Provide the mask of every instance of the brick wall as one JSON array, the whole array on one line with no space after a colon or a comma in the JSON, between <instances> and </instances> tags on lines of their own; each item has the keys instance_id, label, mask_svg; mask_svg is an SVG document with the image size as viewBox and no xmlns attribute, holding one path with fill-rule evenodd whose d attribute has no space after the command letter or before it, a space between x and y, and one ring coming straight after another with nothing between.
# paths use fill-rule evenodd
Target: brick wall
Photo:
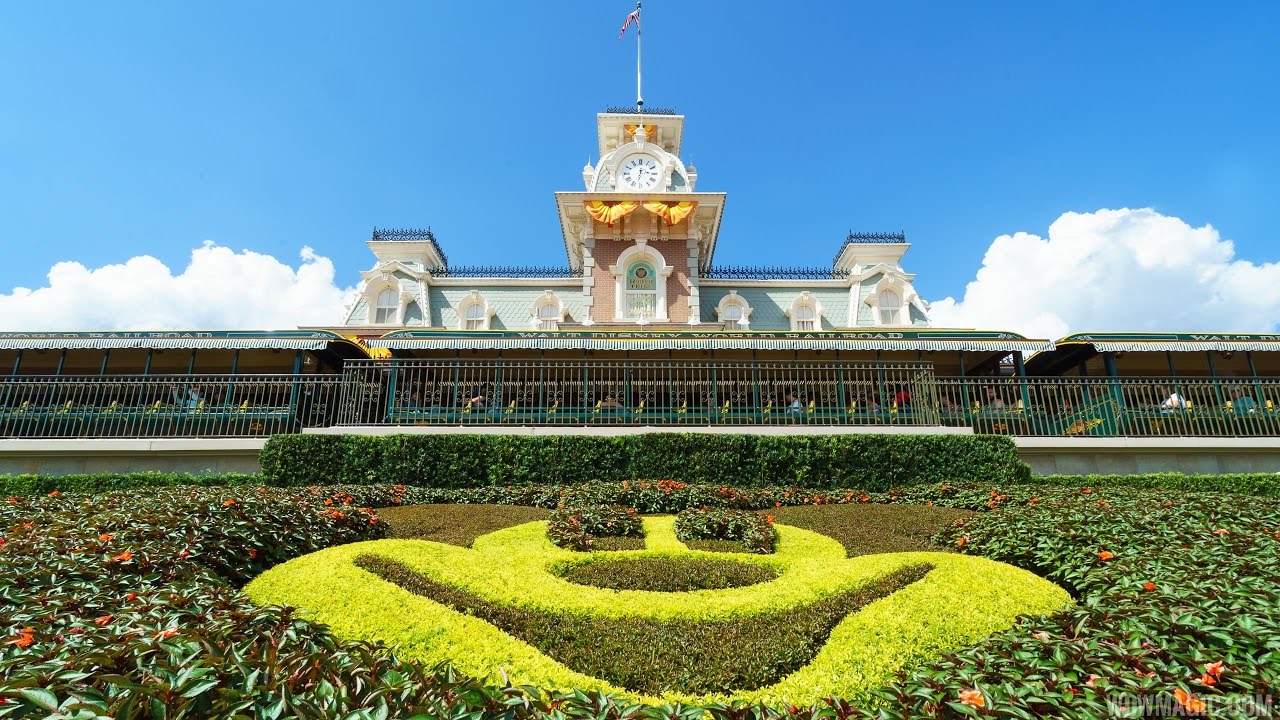
<instances>
[{"instance_id":1,"label":"brick wall","mask_svg":"<svg viewBox=\"0 0 1280 720\"><path fill-rule=\"evenodd\" d=\"M616 241L606 236L596 238L593 254L595 261L592 318L597 323L612 323L615 316L615 281L610 269L617 264L620 254L636 244L632 241ZM690 285L687 262L689 255L686 240L676 239L650 241L650 246L659 252L673 271L667 279L667 302L669 322L687 322L689 318L689 297Z\"/></svg>"}]
</instances>

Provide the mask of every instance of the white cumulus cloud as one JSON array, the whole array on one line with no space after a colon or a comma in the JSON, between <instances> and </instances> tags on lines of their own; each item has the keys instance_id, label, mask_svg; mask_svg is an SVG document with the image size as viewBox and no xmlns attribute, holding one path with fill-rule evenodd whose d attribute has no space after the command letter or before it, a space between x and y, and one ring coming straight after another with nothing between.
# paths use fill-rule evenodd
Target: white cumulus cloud
<instances>
[{"instance_id":1,"label":"white cumulus cloud","mask_svg":"<svg viewBox=\"0 0 1280 720\"><path fill-rule=\"evenodd\" d=\"M271 256L248 251L237 252L209 241L192 251L190 263L177 275L153 256L136 256L125 262L91 269L77 262L61 262L50 268L47 286L36 289L16 288L10 294L0 294L0 322L5 330L157 330L186 329L291 329L300 325L330 325L342 322L343 308L353 290L335 285L333 263L304 246L296 268Z\"/></svg>"},{"instance_id":2,"label":"white cumulus cloud","mask_svg":"<svg viewBox=\"0 0 1280 720\"><path fill-rule=\"evenodd\" d=\"M1237 258L1233 244L1210 225L1194 228L1182 220L1148 209L1122 209L1064 213L1050 225L1046 238L1024 232L997 237L986 252L982 265L960 300L950 297L931 303L931 318L935 327L1005 329L1038 338L1056 339L1075 331L1274 332L1280 322L1280 262L1258 264Z\"/></svg>"}]
</instances>

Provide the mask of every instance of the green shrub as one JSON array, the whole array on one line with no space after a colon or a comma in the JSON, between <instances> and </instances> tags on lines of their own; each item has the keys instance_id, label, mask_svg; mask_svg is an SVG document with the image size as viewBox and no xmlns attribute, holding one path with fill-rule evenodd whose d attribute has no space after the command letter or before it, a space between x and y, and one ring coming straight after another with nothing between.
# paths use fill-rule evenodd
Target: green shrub
<instances>
[{"instance_id":1,"label":"green shrub","mask_svg":"<svg viewBox=\"0 0 1280 720\"><path fill-rule=\"evenodd\" d=\"M277 435L269 438L262 452L262 469L268 484L283 486L341 483L395 482L442 489L532 483L579 484L592 481L661 480L754 487L793 483L813 488L859 487L868 490L886 490L894 486L914 483L1013 482L1029 478L1029 468L1021 462L1011 438L992 436L852 434L813 436L767 436L720 434L646 433L621 437L474 435L461 434L366 436L322 435Z\"/></svg>"},{"instance_id":2,"label":"green shrub","mask_svg":"<svg viewBox=\"0 0 1280 720\"><path fill-rule=\"evenodd\" d=\"M87 493L183 485L208 487L262 484L262 476L255 474L225 473L221 474L198 474L151 472L132 472L128 473L90 473L55 476L26 474L22 475L0 475L0 496L42 495L53 491Z\"/></svg>"},{"instance_id":3,"label":"green shrub","mask_svg":"<svg viewBox=\"0 0 1280 720\"><path fill-rule=\"evenodd\" d=\"M1280 472L1274 473L1240 473L1208 474L1157 473L1123 475L1051 475L1035 476L1025 481L1037 484L1076 487L1119 487L1208 492L1223 492L1272 497L1280 497Z\"/></svg>"},{"instance_id":4,"label":"green shrub","mask_svg":"<svg viewBox=\"0 0 1280 720\"><path fill-rule=\"evenodd\" d=\"M725 540L740 543L748 552L760 554L773 553L777 537L773 522L773 515L765 516L749 511L719 508L700 508L681 511L676 517L675 526L676 537L683 542L699 540Z\"/></svg>"},{"instance_id":5,"label":"green shrub","mask_svg":"<svg viewBox=\"0 0 1280 720\"><path fill-rule=\"evenodd\" d=\"M777 572L770 567L735 561L705 558L643 558L608 559L570 567L561 577L572 583L616 590L636 590L658 592L688 592L696 590L719 589L743 587L768 581L777 577Z\"/></svg>"},{"instance_id":6,"label":"green shrub","mask_svg":"<svg viewBox=\"0 0 1280 720\"><path fill-rule=\"evenodd\" d=\"M644 535L640 518L634 509L618 505L584 505L559 508L553 512L547 525L547 538L556 546L577 551L590 551L596 538L619 537L640 538Z\"/></svg>"},{"instance_id":7,"label":"green shrub","mask_svg":"<svg viewBox=\"0 0 1280 720\"><path fill-rule=\"evenodd\" d=\"M676 600L670 594L573 586L560 577L579 565L600 561L601 553L575 553L547 543L544 523L530 523L478 537L472 549L408 540L384 540L327 549L286 563L259 576L245 589L256 602L296 605L346 638L378 638L402 649L406 657L430 664L447 660L466 672L521 686L617 693L623 681L648 702L812 704L827 696L860 701L904 667L963 647L1015 623L1019 615L1052 612L1071 604L1064 590L1013 566L952 553L904 553L847 558L840 542L800 528L781 527L777 551L771 555L736 555L734 559L775 569L779 577L761 585L688 593ZM765 649L748 637L682 632L741 620L751 627L774 626L790 632L785 619L834 597L867 588L890 575L924 565L934 567L924 577L850 614L839 615L825 645L809 664L797 663L821 643L807 630L791 644ZM608 555L612 558L722 559L726 556L686 549L675 537L674 517L645 517L646 550ZM715 675L697 676L698 653L687 653L679 641L695 638L699 648L716 648ZM369 557L394 564L395 583L369 576ZM498 623L531 641L550 633L550 657L487 621ZM738 661L753 680L726 681L722 672ZM650 655L661 651L670 674L664 678L654 667ZM660 641L643 641L639 628L661 626ZM566 666L569 657L582 658L588 664ZM731 693L721 691L727 681L738 689ZM665 687L660 698L648 694Z\"/></svg>"}]
</instances>

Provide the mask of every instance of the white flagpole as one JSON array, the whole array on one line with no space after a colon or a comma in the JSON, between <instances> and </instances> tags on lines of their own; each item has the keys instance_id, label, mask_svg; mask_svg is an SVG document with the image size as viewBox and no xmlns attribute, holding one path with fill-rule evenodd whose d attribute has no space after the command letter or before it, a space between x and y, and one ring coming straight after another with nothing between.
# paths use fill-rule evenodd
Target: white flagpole
<instances>
[{"instance_id":1,"label":"white flagpole","mask_svg":"<svg viewBox=\"0 0 1280 720\"><path fill-rule=\"evenodd\" d=\"M640 0L637 0L636 8L637 40L637 112L641 112L643 107L643 102L641 88L641 48L642 20L640 15L641 5Z\"/></svg>"}]
</instances>

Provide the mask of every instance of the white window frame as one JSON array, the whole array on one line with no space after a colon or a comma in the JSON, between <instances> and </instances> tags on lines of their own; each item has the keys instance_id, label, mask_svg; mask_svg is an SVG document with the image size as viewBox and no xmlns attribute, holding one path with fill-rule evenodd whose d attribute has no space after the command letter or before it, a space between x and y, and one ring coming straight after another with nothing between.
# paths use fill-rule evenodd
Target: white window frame
<instances>
[{"instance_id":1,"label":"white window frame","mask_svg":"<svg viewBox=\"0 0 1280 720\"><path fill-rule=\"evenodd\" d=\"M396 288L389 286L383 286L371 295L373 302L370 313L371 324L378 325L394 325L399 323L402 312L399 294ZM391 303L383 305L384 296L391 295ZM383 310L389 311L389 315L383 316Z\"/></svg>"},{"instance_id":2,"label":"white window frame","mask_svg":"<svg viewBox=\"0 0 1280 720\"><path fill-rule=\"evenodd\" d=\"M879 317L879 325L902 325L902 313L904 306L902 295L893 288L886 288L878 293L876 311ZM886 302L889 298L893 298L894 304L891 308ZM886 313L890 314L886 320Z\"/></svg>"},{"instance_id":3,"label":"white window frame","mask_svg":"<svg viewBox=\"0 0 1280 720\"><path fill-rule=\"evenodd\" d=\"M822 330L822 321L824 314L821 303L808 292L804 291L794 300L790 307L784 314L789 318L792 332L817 332ZM807 309L812 311L812 318L801 319L801 309ZM802 323L812 323L814 327L801 327Z\"/></svg>"},{"instance_id":4,"label":"white window frame","mask_svg":"<svg viewBox=\"0 0 1280 720\"><path fill-rule=\"evenodd\" d=\"M458 324L458 330L489 330L491 325L490 321L494 312L485 299L478 291L473 290L457 304ZM479 318L471 318L472 308L479 308ZM471 320L477 321L477 327L468 327Z\"/></svg>"},{"instance_id":5,"label":"white window frame","mask_svg":"<svg viewBox=\"0 0 1280 720\"><path fill-rule=\"evenodd\" d=\"M666 263L661 253L648 245L646 239L638 239L635 245L624 250L619 256L617 263L610 269L615 281L615 295L614 322L644 324L651 322L668 322L667 291L667 281L674 269ZM653 268L655 276L655 305L653 317L636 318L627 316L627 300L630 293L625 289L628 270L639 262L646 262Z\"/></svg>"},{"instance_id":6,"label":"white window frame","mask_svg":"<svg viewBox=\"0 0 1280 720\"><path fill-rule=\"evenodd\" d=\"M865 302L872 308L872 322L874 326L881 327L912 326L910 308L918 299L911 286L901 278L894 276L884 276L872 289ZM882 315L881 303L886 293L893 293L898 299L899 305L892 317L892 322L887 322Z\"/></svg>"},{"instance_id":7,"label":"white window frame","mask_svg":"<svg viewBox=\"0 0 1280 720\"><path fill-rule=\"evenodd\" d=\"M555 331L559 329L559 324L565 321L566 310L560 298L552 290L546 290L534 303L531 310L530 324L532 329L544 331Z\"/></svg>"},{"instance_id":8,"label":"white window frame","mask_svg":"<svg viewBox=\"0 0 1280 720\"><path fill-rule=\"evenodd\" d=\"M747 301L734 290L730 290L729 294L722 297L715 310L718 321L725 324L725 330L748 331L750 326L750 317L752 309ZM732 320L726 317L732 308L740 310L740 319Z\"/></svg>"}]
</instances>

